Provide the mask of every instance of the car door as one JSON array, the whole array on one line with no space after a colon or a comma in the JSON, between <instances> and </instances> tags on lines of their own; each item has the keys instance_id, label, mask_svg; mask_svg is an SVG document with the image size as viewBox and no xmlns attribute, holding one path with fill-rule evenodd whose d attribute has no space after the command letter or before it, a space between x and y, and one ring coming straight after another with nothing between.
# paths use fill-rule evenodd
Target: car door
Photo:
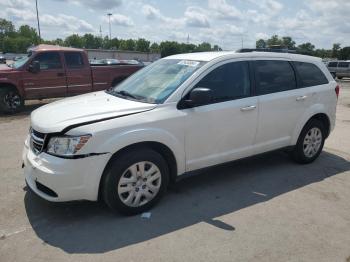
<instances>
[{"instance_id":1,"label":"car door","mask_svg":"<svg viewBox=\"0 0 350 262\"><path fill-rule=\"evenodd\" d=\"M259 118L255 146L258 153L275 149L289 145L296 125L304 113L310 102L310 97L309 90L301 88L297 88L296 74L290 61L280 60L258 60L254 62L256 85L256 90L258 95L259 105Z\"/></svg>"},{"instance_id":2,"label":"car door","mask_svg":"<svg viewBox=\"0 0 350 262\"><path fill-rule=\"evenodd\" d=\"M340 77L349 77L350 75L350 62L347 62L343 61L338 63L338 69L337 76Z\"/></svg>"},{"instance_id":3,"label":"car door","mask_svg":"<svg viewBox=\"0 0 350 262\"><path fill-rule=\"evenodd\" d=\"M193 170L233 160L248 155L252 146L255 136L258 113L257 106L257 98L252 96L249 63L246 61L238 61L217 65L208 72L193 88L199 87L203 87L211 89L213 94L213 98L210 104L182 110L185 114L185 135L186 167L187 171Z\"/></svg>"},{"instance_id":4,"label":"car door","mask_svg":"<svg viewBox=\"0 0 350 262\"><path fill-rule=\"evenodd\" d=\"M81 94L93 91L92 90L92 86L91 71L90 66L87 60L85 61L84 57L81 52L71 51L64 52L64 56L66 67L66 75L68 88L67 89L67 95L69 96Z\"/></svg>"},{"instance_id":5,"label":"car door","mask_svg":"<svg viewBox=\"0 0 350 262\"><path fill-rule=\"evenodd\" d=\"M26 98L40 98L61 97L66 95L67 86L64 68L63 66L61 54L57 51L50 51L46 52L41 52L36 55L30 62L38 61L40 64L40 71L35 73L29 72L28 70L24 71L23 76L23 85L25 93Z\"/></svg>"}]
</instances>

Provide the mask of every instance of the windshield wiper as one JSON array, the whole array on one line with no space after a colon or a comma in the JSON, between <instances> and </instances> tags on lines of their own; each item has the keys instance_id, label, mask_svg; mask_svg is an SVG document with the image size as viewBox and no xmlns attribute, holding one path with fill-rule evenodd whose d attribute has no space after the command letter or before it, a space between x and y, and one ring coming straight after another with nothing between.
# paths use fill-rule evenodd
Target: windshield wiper
<instances>
[{"instance_id":1,"label":"windshield wiper","mask_svg":"<svg viewBox=\"0 0 350 262\"><path fill-rule=\"evenodd\" d=\"M119 94L125 97L129 97L133 99L138 99L137 97L127 91L123 90L119 91L115 91L116 94Z\"/></svg>"}]
</instances>

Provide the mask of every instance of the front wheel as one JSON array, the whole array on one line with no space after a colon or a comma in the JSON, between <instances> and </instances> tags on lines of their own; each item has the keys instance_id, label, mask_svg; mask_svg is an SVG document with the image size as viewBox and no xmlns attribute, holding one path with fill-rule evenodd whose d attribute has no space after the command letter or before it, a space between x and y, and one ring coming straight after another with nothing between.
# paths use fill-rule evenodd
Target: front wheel
<instances>
[{"instance_id":1,"label":"front wheel","mask_svg":"<svg viewBox=\"0 0 350 262\"><path fill-rule=\"evenodd\" d=\"M313 162L320 154L323 148L325 140L325 129L323 123L316 119L312 119L305 125L299 137L296 145L292 153L295 161L299 163L305 164Z\"/></svg>"},{"instance_id":2,"label":"front wheel","mask_svg":"<svg viewBox=\"0 0 350 262\"><path fill-rule=\"evenodd\" d=\"M131 150L120 156L115 159L113 159L106 171L103 181L103 198L106 203L112 210L127 214L136 214L149 209L157 203L165 192L168 184L169 176L169 172L167 163L161 155L155 151L150 149L140 149L136 150Z\"/></svg>"},{"instance_id":3,"label":"front wheel","mask_svg":"<svg viewBox=\"0 0 350 262\"><path fill-rule=\"evenodd\" d=\"M0 88L0 110L5 113L16 113L20 111L23 107L24 105L24 101L16 89L12 88L8 88L4 87L6 88Z\"/></svg>"}]
</instances>

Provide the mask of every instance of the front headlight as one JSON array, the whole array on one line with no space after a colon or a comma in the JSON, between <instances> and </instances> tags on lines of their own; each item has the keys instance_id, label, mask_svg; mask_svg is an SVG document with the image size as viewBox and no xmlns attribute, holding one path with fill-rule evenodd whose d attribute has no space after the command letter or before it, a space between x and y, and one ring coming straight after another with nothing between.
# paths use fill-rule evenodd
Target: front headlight
<instances>
[{"instance_id":1,"label":"front headlight","mask_svg":"<svg viewBox=\"0 0 350 262\"><path fill-rule=\"evenodd\" d=\"M90 139L91 135L85 135L81 136L71 136L53 137L50 139L47 148L47 153L59 156L72 156L76 154L88 141Z\"/></svg>"}]
</instances>

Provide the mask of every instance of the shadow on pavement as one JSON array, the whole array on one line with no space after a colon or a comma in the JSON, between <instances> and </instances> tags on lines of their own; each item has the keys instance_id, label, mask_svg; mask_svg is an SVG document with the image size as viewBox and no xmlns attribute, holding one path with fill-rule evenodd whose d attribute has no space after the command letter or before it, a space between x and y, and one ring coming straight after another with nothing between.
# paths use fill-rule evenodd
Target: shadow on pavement
<instances>
[{"instance_id":1,"label":"shadow on pavement","mask_svg":"<svg viewBox=\"0 0 350 262\"><path fill-rule=\"evenodd\" d=\"M235 225L229 225L216 218L276 197L288 192L320 181L348 170L350 170L350 162L345 159L333 154L325 152L311 165L296 165L284 152L274 152L234 162L223 166L212 168L199 175L185 179L178 184L175 189L170 190L159 204L151 210L152 214L151 219L141 219L140 215L127 217L111 213L102 203L81 202L54 204L40 199L30 191L26 193L24 201L28 218L37 236L47 244L60 248L69 253L101 253L138 243L202 222L206 222L223 230L230 230L234 235Z\"/></svg>"}]
</instances>

